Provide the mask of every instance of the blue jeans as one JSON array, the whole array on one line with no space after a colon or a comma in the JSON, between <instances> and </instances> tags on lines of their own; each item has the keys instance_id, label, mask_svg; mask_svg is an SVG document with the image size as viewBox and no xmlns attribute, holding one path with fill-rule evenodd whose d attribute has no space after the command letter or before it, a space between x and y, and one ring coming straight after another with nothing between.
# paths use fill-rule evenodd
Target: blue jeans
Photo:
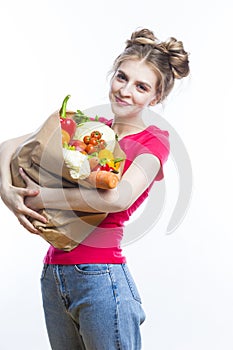
<instances>
[{"instance_id":1,"label":"blue jeans","mask_svg":"<svg viewBox=\"0 0 233 350\"><path fill-rule=\"evenodd\" d=\"M141 349L140 324L145 320L145 315L141 305L141 300L134 282L126 264L81 264L77 265L44 265L41 279L43 303L46 325L52 350L137 350Z\"/></svg>"}]
</instances>

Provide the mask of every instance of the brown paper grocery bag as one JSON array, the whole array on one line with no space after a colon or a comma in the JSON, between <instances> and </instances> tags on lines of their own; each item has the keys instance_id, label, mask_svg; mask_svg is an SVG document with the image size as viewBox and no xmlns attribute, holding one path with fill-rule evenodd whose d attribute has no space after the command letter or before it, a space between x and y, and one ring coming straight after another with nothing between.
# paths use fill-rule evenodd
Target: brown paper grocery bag
<instances>
[{"instance_id":1,"label":"brown paper grocery bag","mask_svg":"<svg viewBox=\"0 0 233 350\"><path fill-rule=\"evenodd\" d=\"M58 188L70 188L82 186L88 187L92 190L90 185L87 181L74 180L70 175L70 173L64 162L62 150L60 118L58 110L48 118L40 128L36 131L23 143L18 147L11 161L11 172L13 185L19 187L25 187L24 182L19 174L19 167L22 167L28 176L38 184L43 187ZM99 225L108 213L91 213L69 210L44 209L39 212L46 217L48 222L44 224L36 220L32 219L33 225L40 231L40 235L48 242L56 248L68 251L73 249L89 235L95 227ZM120 148L117 142L114 152L114 157L125 157L124 153ZM123 166L122 161L119 174L121 173Z\"/></svg>"}]
</instances>

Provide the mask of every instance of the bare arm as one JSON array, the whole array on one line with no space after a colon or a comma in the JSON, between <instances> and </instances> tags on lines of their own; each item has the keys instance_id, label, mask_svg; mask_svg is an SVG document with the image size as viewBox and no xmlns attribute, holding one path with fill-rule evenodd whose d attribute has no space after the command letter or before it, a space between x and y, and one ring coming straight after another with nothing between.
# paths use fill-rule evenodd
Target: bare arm
<instances>
[{"instance_id":1,"label":"bare arm","mask_svg":"<svg viewBox=\"0 0 233 350\"><path fill-rule=\"evenodd\" d=\"M25 216L29 216L44 222L44 218L35 211L25 206L24 201L24 197L36 196L38 193L38 189L18 188L13 186L12 183L10 168L10 163L12 156L19 145L31 135L29 134L12 139L8 140L0 144L0 195L2 200L5 204L16 216L21 224L28 230L33 233L39 233Z\"/></svg>"},{"instance_id":2,"label":"bare arm","mask_svg":"<svg viewBox=\"0 0 233 350\"><path fill-rule=\"evenodd\" d=\"M0 192L1 196L3 192L5 188L7 188L11 183L12 185L10 170L10 162L11 158L18 146L19 145L27 139L30 135L29 134L27 135L21 136L13 139L7 140L0 144Z\"/></svg>"},{"instance_id":3,"label":"bare arm","mask_svg":"<svg viewBox=\"0 0 233 350\"><path fill-rule=\"evenodd\" d=\"M77 210L89 212L118 212L126 209L132 205L135 201L145 190L151 183L158 172L160 167L160 163L157 157L150 154L144 154L137 157L122 178L117 187L117 188L109 190L95 190L82 187L75 189L64 189L44 188L40 188L39 196L27 198L25 203L30 207L35 209L46 208L51 208L65 210ZM25 174L21 174L27 184L28 188L34 188L33 183L27 178Z\"/></svg>"}]
</instances>

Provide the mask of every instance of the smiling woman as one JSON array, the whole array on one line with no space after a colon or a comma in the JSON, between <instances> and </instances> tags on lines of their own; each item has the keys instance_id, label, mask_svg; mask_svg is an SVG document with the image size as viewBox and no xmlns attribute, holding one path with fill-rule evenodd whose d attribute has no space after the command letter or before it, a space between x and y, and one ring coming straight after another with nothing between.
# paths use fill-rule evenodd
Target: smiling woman
<instances>
[{"instance_id":1,"label":"smiling woman","mask_svg":"<svg viewBox=\"0 0 233 350\"><path fill-rule=\"evenodd\" d=\"M145 109L162 101L170 93L176 78L180 79L189 73L188 55L184 50L182 43L173 38L160 43L149 29L143 29L133 33L124 50L114 62L109 94L111 106L114 115L113 120L106 120L106 124L118 135L120 145L126 156L121 180L116 188L104 191L84 188L50 188L38 186L21 171L21 175L27 188L17 188L12 185L10 171L11 158L18 145L26 139L28 135L7 141L1 145L0 158L1 196L4 202L26 228L31 232L36 232L28 220L29 216L43 222L45 217L38 215L38 210L49 208L67 211L79 210L90 213L107 212L106 218L75 248L68 252L50 246L45 258L41 282L44 309L47 329L52 349L57 350L72 349L101 350L130 349L141 350L140 326L145 318L140 296L128 268L126 258L122 252L121 243L124 233L124 225L139 206L145 201L154 183L163 179L163 166L169 156L169 133L154 125L146 126L143 121L142 115Z\"/></svg>"},{"instance_id":2,"label":"smiling woman","mask_svg":"<svg viewBox=\"0 0 233 350\"><path fill-rule=\"evenodd\" d=\"M109 96L112 105L112 109L115 116L114 123L112 127L119 137L120 140L126 134L138 132L146 128L141 116L142 111L148 106L155 105L157 100L156 89L158 79L151 68L144 61L134 60L127 60L122 63L114 75L111 81L111 86ZM120 118L124 118L124 126L123 126ZM125 127L126 122L128 123L129 129ZM124 130L120 130L122 126Z\"/></svg>"}]
</instances>

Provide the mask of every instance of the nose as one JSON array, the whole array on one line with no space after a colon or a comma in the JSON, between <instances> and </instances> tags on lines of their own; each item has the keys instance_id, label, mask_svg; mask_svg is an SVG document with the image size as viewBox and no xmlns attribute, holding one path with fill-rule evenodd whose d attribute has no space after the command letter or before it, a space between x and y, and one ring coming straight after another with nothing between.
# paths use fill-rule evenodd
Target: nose
<instances>
[{"instance_id":1,"label":"nose","mask_svg":"<svg viewBox=\"0 0 233 350\"><path fill-rule=\"evenodd\" d=\"M132 91L132 87L131 85L127 83L126 85L125 83L125 85L121 87L120 91L120 95L123 97L126 97L131 96Z\"/></svg>"}]
</instances>

